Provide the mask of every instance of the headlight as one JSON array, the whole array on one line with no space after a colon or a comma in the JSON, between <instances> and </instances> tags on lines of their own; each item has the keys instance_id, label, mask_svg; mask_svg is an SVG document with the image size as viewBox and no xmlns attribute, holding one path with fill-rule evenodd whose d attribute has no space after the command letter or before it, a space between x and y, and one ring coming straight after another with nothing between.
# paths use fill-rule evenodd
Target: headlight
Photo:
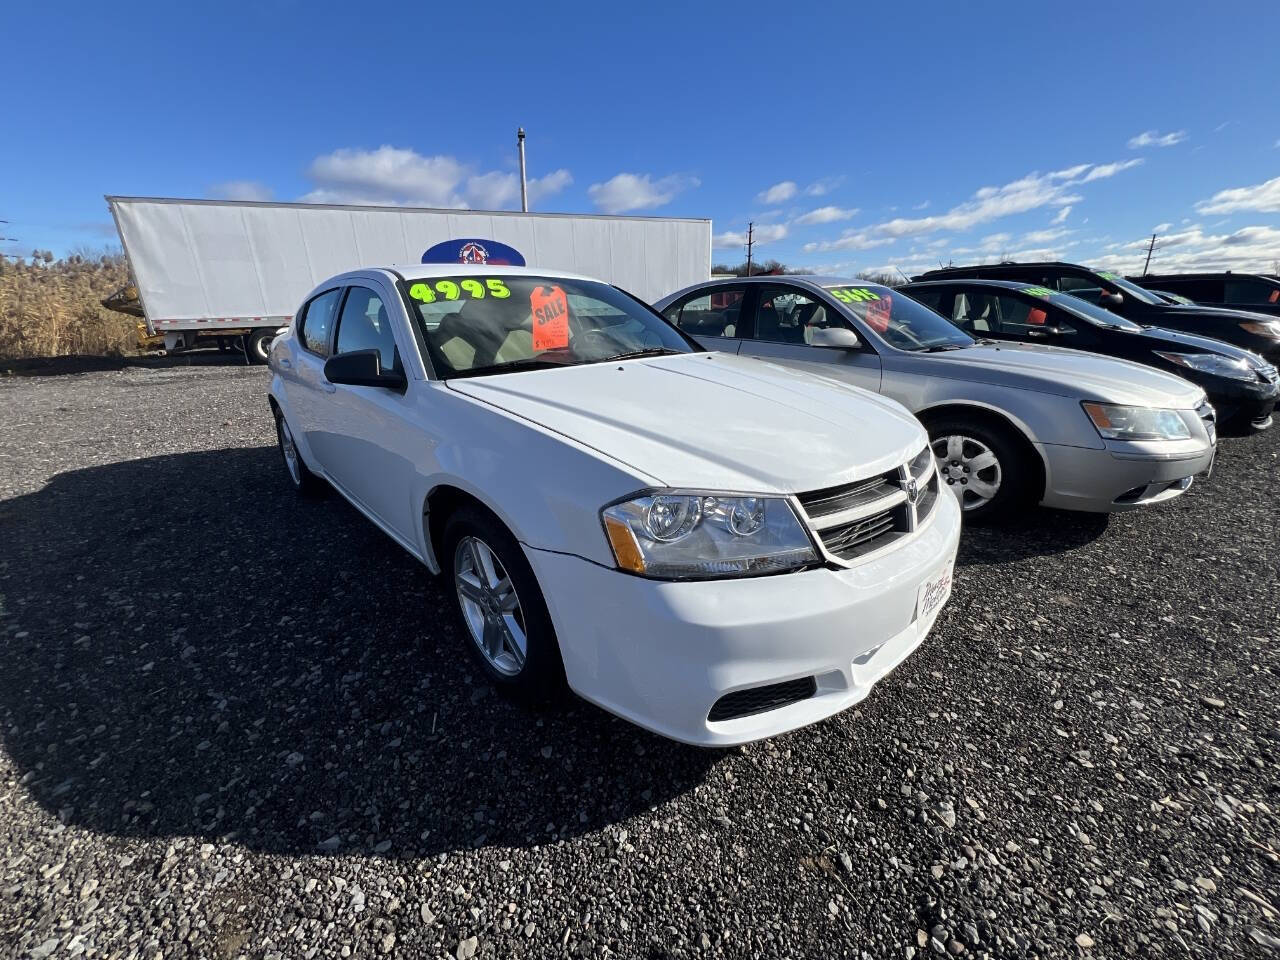
<instances>
[{"instance_id":1,"label":"headlight","mask_svg":"<svg viewBox=\"0 0 1280 960\"><path fill-rule=\"evenodd\" d=\"M1280 339L1280 320L1264 320L1262 321L1255 321L1243 322L1239 324L1240 328L1256 335L1266 337Z\"/></svg>"},{"instance_id":2,"label":"headlight","mask_svg":"<svg viewBox=\"0 0 1280 960\"><path fill-rule=\"evenodd\" d=\"M601 516L619 569L657 579L696 579L758 575L781 572L816 562L818 557L807 533L787 499L690 491L660 491L606 507Z\"/></svg>"},{"instance_id":3,"label":"headlight","mask_svg":"<svg viewBox=\"0 0 1280 960\"><path fill-rule=\"evenodd\" d=\"M1198 371L1240 380L1251 381L1255 379L1251 365L1245 360L1212 353L1184 353L1153 351L1158 355L1178 365Z\"/></svg>"},{"instance_id":4,"label":"headlight","mask_svg":"<svg viewBox=\"0 0 1280 960\"><path fill-rule=\"evenodd\" d=\"M1191 435L1187 424L1177 410L1084 402L1082 406L1101 436L1106 439L1123 440L1174 440L1189 439Z\"/></svg>"}]
</instances>

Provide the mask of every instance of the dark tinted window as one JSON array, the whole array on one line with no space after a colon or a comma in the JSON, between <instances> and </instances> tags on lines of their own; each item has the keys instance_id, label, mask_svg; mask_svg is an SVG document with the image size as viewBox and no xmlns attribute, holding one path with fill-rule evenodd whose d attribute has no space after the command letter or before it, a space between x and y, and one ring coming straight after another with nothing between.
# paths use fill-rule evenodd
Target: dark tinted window
<instances>
[{"instance_id":1,"label":"dark tinted window","mask_svg":"<svg viewBox=\"0 0 1280 960\"><path fill-rule=\"evenodd\" d=\"M692 336L735 337L738 332L740 310L744 296L744 287L723 287L689 297L670 305L664 312L665 318Z\"/></svg>"},{"instance_id":2,"label":"dark tinted window","mask_svg":"<svg viewBox=\"0 0 1280 960\"><path fill-rule=\"evenodd\" d=\"M362 350L375 349L379 350L381 366L385 370L395 369L396 364L395 342L386 308L379 296L373 290L363 287L351 287L344 303L338 327L335 352L340 354Z\"/></svg>"},{"instance_id":3,"label":"dark tinted window","mask_svg":"<svg viewBox=\"0 0 1280 960\"><path fill-rule=\"evenodd\" d=\"M302 316L299 321L299 329L303 347L322 356L328 356L328 344L341 289L333 289L314 298L305 305Z\"/></svg>"},{"instance_id":4,"label":"dark tinted window","mask_svg":"<svg viewBox=\"0 0 1280 960\"><path fill-rule=\"evenodd\" d=\"M937 288L929 288L925 289L908 291L910 296L918 302L928 307L936 312L940 310L944 294L944 290Z\"/></svg>"},{"instance_id":5,"label":"dark tinted window","mask_svg":"<svg viewBox=\"0 0 1280 960\"><path fill-rule=\"evenodd\" d=\"M974 288L957 295L952 312L952 321L962 329L974 335L993 333L1014 336L1029 336L1032 331L1042 330L1047 326L1055 325L1064 333L1075 332L1073 328L1061 319L1061 314L1054 310L1053 323L1049 319L1051 309L1047 303L1040 305L1021 298L982 290Z\"/></svg>"},{"instance_id":6,"label":"dark tinted window","mask_svg":"<svg viewBox=\"0 0 1280 960\"><path fill-rule=\"evenodd\" d=\"M1159 281L1158 286L1162 289L1183 296L1194 301L1208 303L1223 303L1223 280L1215 278L1175 278Z\"/></svg>"},{"instance_id":7,"label":"dark tinted window","mask_svg":"<svg viewBox=\"0 0 1280 960\"><path fill-rule=\"evenodd\" d=\"M1280 285L1255 278L1229 278L1225 282L1225 298L1223 302L1235 304L1273 304L1280 303Z\"/></svg>"}]
</instances>

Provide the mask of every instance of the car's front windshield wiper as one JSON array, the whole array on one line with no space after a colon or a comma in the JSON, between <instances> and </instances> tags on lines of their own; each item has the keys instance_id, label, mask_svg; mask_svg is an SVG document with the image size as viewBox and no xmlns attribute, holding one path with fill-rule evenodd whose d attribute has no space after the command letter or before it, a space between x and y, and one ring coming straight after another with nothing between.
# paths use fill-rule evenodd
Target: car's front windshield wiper
<instances>
[{"instance_id":1,"label":"car's front windshield wiper","mask_svg":"<svg viewBox=\"0 0 1280 960\"><path fill-rule=\"evenodd\" d=\"M930 353L943 352L964 349L969 344L947 343L949 344L942 344L926 347L918 352Z\"/></svg>"},{"instance_id":2,"label":"car's front windshield wiper","mask_svg":"<svg viewBox=\"0 0 1280 960\"><path fill-rule=\"evenodd\" d=\"M977 338L974 342L975 345L998 345L998 341L990 338Z\"/></svg>"},{"instance_id":3,"label":"car's front windshield wiper","mask_svg":"<svg viewBox=\"0 0 1280 960\"><path fill-rule=\"evenodd\" d=\"M548 359L544 356L534 356L496 364L486 365L458 371L452 374L450 378L465 377L528 370L543 369L573 365L582 362L575 359L554 360Z\"/></svg>"},{"instance_id":4,"label":"car's front windshield wiper","mask_svg":"<svg viewBox=\"0 0 1280 960\"><path fill-rule=\"evenodd\" d=\"M674 355L686 352L670 348L662 347L657 348L648 348L631 351L601 358L592 362L610 362L619 360L652 356Z\"/></svg>"}]
</instances>

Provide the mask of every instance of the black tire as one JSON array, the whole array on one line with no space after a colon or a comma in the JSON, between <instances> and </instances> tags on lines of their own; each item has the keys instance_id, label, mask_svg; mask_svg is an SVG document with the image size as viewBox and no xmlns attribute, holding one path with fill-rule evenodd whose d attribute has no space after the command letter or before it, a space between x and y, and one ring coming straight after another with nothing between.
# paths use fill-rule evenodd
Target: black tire
<instances>
[{"instance_id":1,"label":"black tire","mask_svg":"<svg viewBox=\"0 0 1280 960\"><path fill-rule=\"evenodd\" d=\"M1039 474L1024 447L1009 429L985 420L973 420L956 416L944 416L926 424L939 469L940 486L956 494L960 500L965 521L978 524L1003 521L1028 508L1040 499ZM995 481L995 494L984 496L985 490ZM988 466L984 453L991 453L995 465ZM954 437L960 440L960 456L954 456L956 449Z\"/></svg>"},{"instance_id":2,"label":"black tire","mask_svg":"<svg viewBox=\"0 0 1280 960\"><path fill-rule=\"evenodd\" d=\"M545 704L560 701L567 691L564 669L554 628L541 590L533 571L516 539L491 513L474 506L466 505L459 508L446 520L441 541L440 563L449 580L446 588L452 595L464 643L484 673L502 694L523 704ZM516 672L500 669L482 649L464 610L459 578L460 546L465 541L478 541L489 550L514 589L518 602L518 624L522 627L526 644L522 661Z\"/></svg>"},{"instance_id":3,"label":"black tire","mask_svg":"<svg viewBox=\"0 0 1280 960\"><path fill-rule=\"evenodd\" d=\"M309 470L296 446L292 442L292 431L280 410L273 408L275 419L278 444L287 476L291 485L298 494L304 496L314 496L323 492L324 485L320 478ZM290 454L292 448L292 461Z\"/></svg>"},{"instance_id":4,"label":"black tire","mask_svg":"<svg viewBox=\"0 0 1280 960\"><path fill-rule=\"evenodd\" d=\"M259 328L244 335L244 348L249 361L254 364L267 364L270 346L276 334L275 328Z\"/></svg>"}]
</instances>

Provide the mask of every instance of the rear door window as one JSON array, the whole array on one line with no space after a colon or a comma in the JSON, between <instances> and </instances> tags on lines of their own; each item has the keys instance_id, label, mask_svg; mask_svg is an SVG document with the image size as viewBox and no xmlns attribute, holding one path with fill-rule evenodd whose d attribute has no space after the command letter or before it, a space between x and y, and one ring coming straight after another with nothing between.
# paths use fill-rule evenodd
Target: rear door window
<instances>
[{"instance_id":1,"label":"rear door window","mask_svg":"<svg viewBox=\"0 0 1280 960\"><path fill-rule=\"evenodd\" d=\"M1252 278L1236 278L1228 277L1225 282L1225 297L1221 302L1232 304L1280 304L1280 284L1272 283L1264 280Z\"/></svg>"},{"instance_id":2,"label":"rear door window","mask_svg":"<svg viewBox=\"0 0 1280 960\"><path fill-rule=\"evenodd\" d=\"M740 315L746 287L726 286L695 294L668 306L663 313L664 317L686 333L696 337L711 337L734 338L740 335Z\"/></svg>"}]
</instances>

